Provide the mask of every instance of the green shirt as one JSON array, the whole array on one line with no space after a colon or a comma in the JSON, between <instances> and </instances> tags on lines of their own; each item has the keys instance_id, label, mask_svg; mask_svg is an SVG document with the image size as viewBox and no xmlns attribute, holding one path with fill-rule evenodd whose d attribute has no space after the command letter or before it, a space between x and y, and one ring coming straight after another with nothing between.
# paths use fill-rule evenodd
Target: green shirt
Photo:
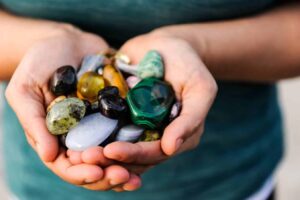
<instances>
[{"instance_id":1,"label":"green shirt","mask_svg":"<svg viewBox=\"0 0 300 200\"><path fill-rule=\"evenodd\" d=\"M86 199L113 200L134 200L138 199L147 200L211 199L243 199L249 196L259 189L267 178L273 173L283 153L281 116L278 104L276 87L271 84L259 84L235 82L218 82L219 90L216 100L208 115L205 132L198 148L175 157L159 165L143 175L143 186L139 191L122 193L89 191L63 182L42 164L35 153L27 143L20 125L15 115L9 106L5 102L4 111L4 147L6 171L8 184L13 193L23 200L48 199L61 200L65 199L80 200ZM12 12L21 15L67 22L72 23L88 31L94 32L102 36L117 47L131 37L146 32L163 25L225 19L226 18L234 18L265 10L275 2L271 0L191 0L187 1L171 0L152 1L132 0L112 0L108 1L98 0L2 0L3 6Z\"/></svg>"}]
</instances>

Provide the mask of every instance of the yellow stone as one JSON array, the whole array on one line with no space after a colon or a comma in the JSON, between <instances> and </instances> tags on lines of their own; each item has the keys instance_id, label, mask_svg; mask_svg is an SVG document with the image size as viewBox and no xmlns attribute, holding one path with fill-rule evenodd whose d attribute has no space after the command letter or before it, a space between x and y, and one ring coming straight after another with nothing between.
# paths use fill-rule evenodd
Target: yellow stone
<instances>
[{"instance_id":1,"label":"yellow stone","mask_svg":"<svg viewBox=\"0 0 300 200\"><path fill-rule=\"evenodd\" d=\"M79 80L77 86L77 96L81 99L85 99L91 102L95 102L97 100L98 92L105 87L105 84L104 79L102 76L95 72L87 72L83 74Z\"/></svg>"},{"instance_id":2,"label":"yellow stone","mask_svg":"<svg viewBox=\"0 0 300 200\"><path fill-rule=\"evenodd\" d=\"M115 86L119 89L120 95L121 97L125 98L127 94L128 90L128 87L126 82L123 76L120 72L120 71L115 68L111 65L106 65L104 68L103 72L103 76L107 85L110 86Z\"/></svg>"}]
</instances>

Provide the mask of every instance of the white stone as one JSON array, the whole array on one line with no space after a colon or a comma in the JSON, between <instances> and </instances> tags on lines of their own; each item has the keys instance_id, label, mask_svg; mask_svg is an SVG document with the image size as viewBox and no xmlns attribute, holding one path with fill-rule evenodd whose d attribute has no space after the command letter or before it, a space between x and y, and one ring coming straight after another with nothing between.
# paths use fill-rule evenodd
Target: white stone
<instances>
[{"instance_id":1,"label":"white stone","mask_svg":"<svg viewBox=\"0 0 300 200\"><path fill-rule=\"evenodd\" d=\"M127 125L123 127L122 127L119 132L118 132L116 137L116 141L134 142L143 134L144 129L135 125Z\"/></svg>"},{"instance_id":2,"label":"white stone","mask_svg":"<svg viewBox=\"0 0 300 200\"><path fill-rule=\"evenodd\" d=\"M99 145L109 137L117 126L118 120L114 120L106 117L99 113L94 113L96 114L89 115L82 119L78 125L74 128L70 130L66 138L66 145L69 149L77 151L83 151L87 149L87 148L94 147Z\"/></svg>"},{"instance_id":3,"label":"white stone","mask_svg":"<svg viewBox=\"0 0 300 200\"><path fill-rule=\"evenodd\" d=\"M130 65L126 63L119 59L116 59L115 65L120 71L124 72L134 75L138 74L137 73L137 65Z\"/></svg>"}]
</instances>

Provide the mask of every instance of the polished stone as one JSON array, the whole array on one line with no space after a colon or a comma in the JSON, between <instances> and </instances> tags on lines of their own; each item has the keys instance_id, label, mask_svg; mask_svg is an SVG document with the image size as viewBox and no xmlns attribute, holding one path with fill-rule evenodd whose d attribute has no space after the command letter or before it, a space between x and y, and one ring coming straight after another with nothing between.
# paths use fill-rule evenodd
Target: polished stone
<instances>
[{"instance_id":1,"label":"polished stone","mask_svg":"<svg viewBox=\"0 0 300 200\"><path fill-rule=\"evenodd\" d=\"M138 140L143 133L144 129L135 125L134 125L130 124L132 125L127 125L121 128L117 134L116 137L116 141L134 142Z\"/></svg>"},{"instance_id":2,"label":"polished stone","mask_svg":"<svg viewBox=\"0 0 300 200\"><path fill-rule=\"evenodd\" d=\"M105 59L106 58L102 55L86 55L83 60L80 68L77 74L77 78L80 79L80 78L84 73L89 72L96 72L96 71L103 63Z\"/></svg>"},{"instance_id":3,"label":"polished stone","mask_svg":"<svg viewBox=\"0 0 300 200\"><path fill-rule=\"evenodd\" d=\"M126 80L127 84L130 89L132 88L140 82L142 80L138 77L134 76L129 76Z\"/></svg>"},{"instance_id":4,"label":"polished stone","mask_svg":"<svg viewBox=\"0 0 300 200\"><path fill-rule=\"evenodd\" d=\"M72 128L76 126L83 117L85 115L86 109L84 103L80 99L76 98L67 98L55 104L54 104L47 114L46 119L46 124L49 131L51 133L55 135L65 134L66 133Z\"/></svg>"},{"instance_id":5,"label":"polished stone","mask_svg":"<svg viewBox=\"0 0 300 200\"><path fill-rule=\"evenodd\" d=\"M129 92L126 98L129 107L131 112L131 118L134 124L141 126L147 129L157 129L162 128L169 113L172 105L175 99L175 95L173 90L171 86L167 83L155 78L148 78L141 81L133 88Z\"/></svg>"},{"instance_id":6,"label":"polished stone","mask_svg":"<svg viewBox=\"0 0 300 200\"><path fill-rule=\"evenodd\" d=\"M169 119L170 123L172 121L179 116L182 108L182 106L181 102L177 101L178 102L174 103L171 109L170 116L169 114Z\"/></svg>"},{"instance_id":7,"label":"polished stone","mask_svg":"<svg viewBox=\"0 0 300 200\"><path fill-rule=\"evenodd\" d=\"M71 94L72 92L76 91L76 87L77 81L76 73L74 67L70 66L63 66L59 68L58 68L53 75L50 81L50 88L54 95L58 96Z\"/></svg>"},{"instance_id":8,"label":"polished stone","mask_svg":"<svg viewBox=\"0 0 300 200\"><path fill-rule=\"evenodd\" d=\"M161 137L161 133L160 135L159 131L155 130L145 130L139 141L148 142L159 140Z\"/></svg>"},{"instance_id":9,"label":"polished stone","mask_svg":"<svg viewBox=\"0 0 300 200\"><path fill-rule=\"evenodd\" d=\"M119 119L121 120L128 117L129 116L128 112L129 112L127 104L125 100L118 95L112 95L106 94L108 95L104 95L100 98L99 99L99 106L100 112L105 116L114 119Z\"/></svg>"},{"instance_id":10,"label":"polished stone","mask_svg":"<svg viewBox=\"0 0 300 200\"><path fill-rule=\"evenodd\" d=\"M121 97L125 98L127 94L128 90L128 87L126 82L123 76L119 70L115 68L111 65L107 65L104 67L103 76L105 80L105 83L109 86L116 86L119 90Z\"/></svg>"},{"instance_id":11,"label":"polished stone","mask_svg":"<svg viewBox=\"0 0 300 200\"><path fill-rule=\"evenodd\" d=\"M106 117L99 113L96 113L91 115L87 116L81 120L79 124L74 128L70 130L66 138L66 145L69 149L77 151L83 151L91 147L94 147L99 145L109 137L117 126L118 122L118 120L114 120Z\"/></svg>"},{"instance_id":12,"label":"polished stone","mask_svg":"<svg viewBox=\"0 0 300 200\"><path fill-rule=\"evenodd\" d=\"M137 70L137 76L141 78L141 79L150 78L152 77L161 79L164 75L164 66L161 55L156 51L154 50L152 50L148 52L147 53L138 65Z\"/></svg>"},{"instance_id":13,"label":"polished stone","mask_svg":"<svg viewBox=\"0 0 300 200\"><path fill-rule=\"evenodd\" d=\"M98 96L98 92L105 87L105 85L104 78L100 75L95 72L86 72L86 73L82 75L78 82L77 87L77 94L79 98L81 98L91 101L89 102L93 102L96 101Z\"/></svg>"}]
</instances>

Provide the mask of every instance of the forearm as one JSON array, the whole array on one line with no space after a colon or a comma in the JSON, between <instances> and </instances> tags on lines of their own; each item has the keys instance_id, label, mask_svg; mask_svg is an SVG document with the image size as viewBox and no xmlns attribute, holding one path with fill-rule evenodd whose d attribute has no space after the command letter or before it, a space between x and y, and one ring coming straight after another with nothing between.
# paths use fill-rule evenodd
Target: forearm
<instances>
[{"instance_id":1,"label":"forearm","mask_svg":"<svg viewBox=\"0 0 300 200\"><path fill-rule=\"evenodd\" d=\"M24 55L27 50L36 42L44 38L49 37L56 34L60 34L66 29L71 28L66 25L44 20L37 20L19 17L11 15L5 12L0 10L0 80L7 80L10 78L18 64Z\"/></svg>"},{"instance_id":2,"label":"forearm","mask_svg":"<svg viewBox=\"0 0 300 200\"><path fill-rule=\"evenodd\" d=\"M197 50L209 69L216 79L227 80L258 81L275 81L284 78L292 77L300 75L300 3L288 6L284 6L262 14L257 16L253 16L248 18L221 22L198 24L193 24L167 27L162 29L163 32L177 36L188 40L193 47Z\"/></svg>"}]
</instances>

